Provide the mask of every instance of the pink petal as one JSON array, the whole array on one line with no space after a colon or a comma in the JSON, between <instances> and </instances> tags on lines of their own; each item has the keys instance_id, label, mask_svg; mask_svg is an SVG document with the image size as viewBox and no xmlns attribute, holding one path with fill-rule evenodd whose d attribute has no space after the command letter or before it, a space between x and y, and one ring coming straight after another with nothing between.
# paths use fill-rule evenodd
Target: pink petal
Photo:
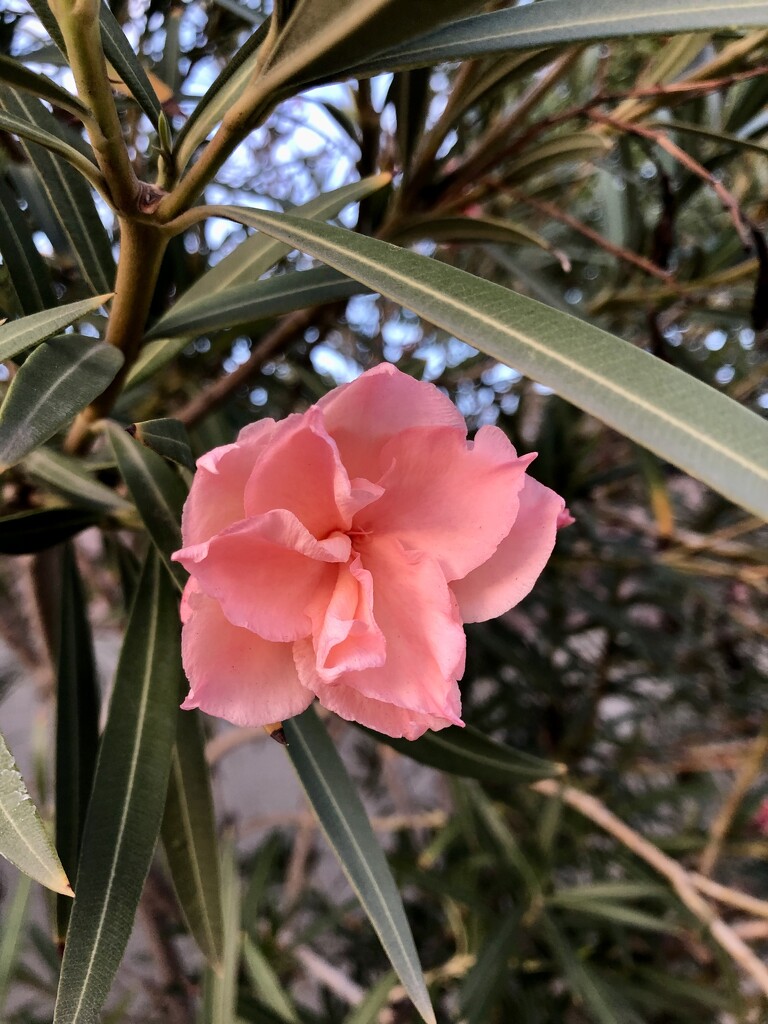
<instances>
[{"instance_id":1,"label":"pink petal","mask_svg":"<svg viewBox=\"0 0 768 1024\"><path fill-rule=\"evenodd\" d=\"M450 586L457 599L464 622L482 621L498 616L518 603L531 591L553 550L558 520L564 508L564 499L531 477L526 477L524 487L520 495L520 507L518 515L508 535L488 561L462 579L453 581Z\"/></svg>"},{"instance_id":2,"label":"pink petal","mask_svg":"<svg viewBox=\"0 0 768 1024\"><path fill-rule=\"evenodd\" d=\"M359 476L377 482L378 452L387 439L403 430L417 426L450 426L466 437L466 426L463 418L453 403L432 384L418 381L387 363L383 363L348 384L336 388L317 403L317 408L321 410L329 433L337 443L343 463L351 477Z\"/></svg>"},{"instance_id":3,"label":"pink petal","mask_svg":"<svg viewBox=\"0 0 768 1024\"><path fill-rule=\"evenodd\" d=\"M386 650L385 639L373 616L373 581L370 573L363 567L359 556L354 553L349 565L339 565L336 583L330 602L318 601L312 613L314 624L313 637L297 641L293 657L306 663L308 675L316 672L318 677L328 682L334 681L345 672L381 666L385 662Z\"/></svg>"},{"instance_id":4,"label":"pink petal","mask_svg":"<svg viewBox=\"0 0 768 1024\"><path fill-rule=\"evenodd\" d=\"M373 699L365 696L352 687L338 684L319 684L317 694L321 704L344 719L361 724L389 736L411 740L417 739L428 730L437 731L453 724L463 724L454 720L407 710L386 702Z\"/></svg>"},{"instance_id":5,"label":"pink petal","mask_svg":"<svg viewBox=\"0 0 768 1024\"><path fill-rule=\"evenodd\" d=\"M317 541L290 512L276 510L257 517L242 521L220 533L207 542L183 549L173 555L197 580L202 590L219 602L226 617L234 625L244 627L270 641L291 641L310 634L312 623L308 610L319 594L327 593L325 600L329 599L337 575L331 563L346 562L351 550L349 538L343 534L336 534L323 541Z\"/></svg>"},{"instance_id":6,"label":"pink petal","mask_svg":"<svg viewBox=\"0 0 768 1024\"><path fill-rule=\"evenodd\" d=\"M285 429L274 435L268 448L257 462L245 487L245 516L253 517L277 508L292 512L315 537L321 538L336 530L347 530L357 509L378 498L381 488L357 480L354 492L346 470L341 462L336 445L325 429L322 414L314 407L304 414L293 418Z\"/></svg>"},{"instance_id":7,"label":"pink petal","mask_svg":"<svg viewBox=\"0 0 768 1024\"><path fill-rule=\"evenodd\" d=\"M341 685L356 690L363 695L412 712L440 717L460 724L460 699L456 681L464 671L465 637L458 615L458 609L439 566L434 560L420 552L408 551L397 541L389 538L367 538L360 542L361 562L373 577L373 613L386 641L386 661L382 666L345 671L331 686ZM306 645L297 645L295 651L302 684L317 692L326 682L316 670L313 658L306 657Z\"/></svg>"},{"instance_id":8,"label":"pink petal","mask_svg":"<svg viewBox=\"0 0 768 1024\"><path fill-rule=\"evenodd\" d=\"M220 531L244 518L244 489L255 463L268 446L276 427L274 420L264 419L250 425L243 430L235 443L213 449L198 460L196 473L182 514L182 535L186 547L201 543Z\"/></svg>"},{"instance_id":9,"label":"pink petal","mask_svg":"<svg viewBox=\"0 0 768 1024\"><path fill-rule=\"evenodd\" d=\"M356 515L355 527L379 536L386 534L395 535L406 547L427 552L438 561L447 580L462 578L489 559L507 533L516 516L526 468L535 456L519 458L504 432L497 427L483 426L473 443L467 442L462 433L447 427L423 427L407 429L389 440L382 450L382 462L389 461L391 466L380 479L384 492L383 497Z\"/></svg>"},{"instance_id":10,"label":"pink petal","mask_svg":"<svg viewBox=\"0 0 768 1024\"><path fill-rule=\"evenodd\" d=\"M192 580L184 592L189 614L182 630L182 658L191 689L182 707L186 709L199 708L205 712L244 726L258 726L280 721L300 713L312 702L314 695L301 686L295 668L290 644L269 642L246 630L233 625L226 619L216 601L200 592Z\"/></svg>"}]
</instances>

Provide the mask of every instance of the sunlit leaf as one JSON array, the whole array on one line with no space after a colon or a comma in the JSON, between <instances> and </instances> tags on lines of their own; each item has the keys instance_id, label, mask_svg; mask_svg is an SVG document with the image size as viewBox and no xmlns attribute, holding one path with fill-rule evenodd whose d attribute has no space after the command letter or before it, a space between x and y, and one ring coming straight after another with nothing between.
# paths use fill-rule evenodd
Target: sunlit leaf
<instances>
[{"instance_id":1,"label":"sunlit leaf","mask_svg":"<svg viewBox=\"0 0 768 1024\"><path fill-rule=\"evenodd\" d=\"M100 295L88 299L49 309L0 325L0 361L14 358L31 347L43 341L80 319L93 312L106 303L111 295Z\"/></svg>"},{"instance_id":2,"label":"sunlit leaf","mask_svg":"<svg viewBox=\"0 0 768 1024\"><path fill-rule=\"evenodd\" d=\"M72 897L72 889L52 842L36 808L31 799L4 737L0 733L0 853L31 878L54 891Z\"/></svg>"},{"instance_id":3,"label":"sunlit leaf","mask_svg":"<svg viewBox=\"0 0 768 1024\"><path fill-rule=\"evenodd\" d=\"M122 355L115 347L77 335L66 335L43 343L34 351L19 369L12 381L0 411L0 471L17 463L68 423L74 415L105 390L124 361Z\"/></svg>"}]
</instances>

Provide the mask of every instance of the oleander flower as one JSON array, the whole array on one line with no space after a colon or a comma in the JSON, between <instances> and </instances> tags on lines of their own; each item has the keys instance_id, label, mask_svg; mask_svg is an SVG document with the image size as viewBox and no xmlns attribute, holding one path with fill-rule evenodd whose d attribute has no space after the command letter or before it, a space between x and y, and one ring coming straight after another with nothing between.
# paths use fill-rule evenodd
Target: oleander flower
<instances>
[{"instance_id":1,"label":"oleander flower","mask_svg":"<svg viewBox=\"0 0 768 1024\"><path fill-rule=\"evenodd\" d=\"M311 409L278 422L266 418L244 428L235 442L202 456L182 517L183 548L173 556L191 573L182 601L183 659L191 690L184 704L241 725L264 725L297 715L314 700L341 716L392 736L415 739L427 730L462 724L458 681L464 672L465 636L462 624L494 618L520 601L531 589L553 549L557 527L571 521L562 498L525 473L534 455L519 457L503 431L486 425L468 442L463 416L437 388L383 364L329 393Z\"/></svg>"}]
</instances>

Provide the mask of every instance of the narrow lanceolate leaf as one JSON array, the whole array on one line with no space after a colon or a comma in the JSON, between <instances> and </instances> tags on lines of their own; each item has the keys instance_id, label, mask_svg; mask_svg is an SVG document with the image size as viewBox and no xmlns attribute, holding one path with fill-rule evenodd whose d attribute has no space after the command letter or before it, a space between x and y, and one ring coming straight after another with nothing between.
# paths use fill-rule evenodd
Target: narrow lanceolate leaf
<instances>
[{"instance_id":1,"label":"narrow lanceolate leaf","mask_svg":"<svg viewBox=\"0 0 768 1024\"><path fill-rule=\"evenodd\" d=\"M55 305L56 300L48 269L34 244L31 225L19 207L15 194L0 177L0 252L21 310L26 314L35 314Z\"/></svg>"},{"instance_id":2,"label":"narrow lanceolate leaf","mask_svg":"<svg viewBox=\"0 0 768 1024\"><path fill-rule=\"evenodd\" d=\"M56 845L68 877L76 877L82 835L95 767L98 744L99 693L91 633L84 590L71 545L66 545L63 550L60 613L59 646L57 669L56 755ZM63 940L71 909L71 902L58 899L57 904L57 937Z\"/></svg>"},{"instance_id":3,"label":"narrow lanceolate leaf","mask_svg":"<svg viewBox=\"0 0 768 1024\"><path fill-rule=\"evenodd\" d=\"M199 299L180 308L175 307L161 318L148 334L149 339L183 335L185 345L190 337L241 326L319 304L335 301L367 290L363 285L325 267L294 273L280 274L266 279L233 286ZM421 237L430 237L430 231L421 232Z\"/></svg>"},{"instance_id":4,"label":"narrow lanceolate leaf","mask_svg":"<svg viewBox=\"0 0 768 1024\"><path fill-rule=\"evenodd\" d=\"M24 926L26 919L31 883L28 877L20 874L12 898L4 905L3 918L3 927L0 933L0 1016L4 1013L5 1005L10 992L13 976L23 944Z\"/></svg>"},{"instance_id":5,"label":"narrow lanceolate leaf","mask_svg":"<svg viewBox=\"0 0 768 1024\"><path fill-rule=\"evenodd\" d=\"M285 722L288 752L321 826L363 908L377 933L386 953L412 1001L427 1024L434 1024L435 1019L412 936L398 891L386 860L357 793L336 750L314 710L310 708L301 715Z\"/></svg>"},{"instance_id":6,"label":"narrow lanceolate leaf","mask_svg":"<svg viewBox=\"0 0 768 1024\"><path fill-rule=\"evenodd\" d=\"M160 103L139 60L133 50L117 20L105 2L102 1L100 19L102 43L107 58L152 124L157 128L161 107Z\"/></svg>"},{"instance_id":7,"label":"narrow lanceolate leaf","mask_svg":"<svg viewBox=\"0 0 768 1024\"><path fill-rule=\"evenodd\" d=\"M244 966L254 992L260 1003L268 1007L281 1020L289 1024L302 1024L272 965L267 957L250 937L245 936L243 942L243 956Z\"/></svg>"},{"instance_id":8,"label":"narrow lanceolate leaf","mask_svg":"<svg viewBox=\"0 0 768 1024\"><path fill-rule=\"evenodd\" d=\"M97 1024L128 939L161 824L174 741L181 676L178 612L175 591L156 555L150 552L137 590L117 670L107 724L103 735L82 842L78 874L80 890L72 908L54 1016L54 1024Z\"/></svg>"},{"instance_id":9,"label":"narrow lanceolate leaf","mask_svg":"<svg viewBox=\"0 0 768 1024\"><path fill-rule=\"evenodd\" d=\"M35 350L19 369L10 386L0 412L0 471L17 463L68 423L73 416L105 390L123 362L122 354L112 346L76 335L66 335L44 343Z\"/></svg>"},{"instance_id":10,"label":"narrow lanceolate leaf","mask_svg":"<svg viewBox=\"0 0 768 1024\"><path fill-rule=\"evenodd\" d=\"M115 273L114 259L109 239L96 209L89 183L65 161L44 147L22 138L22 144L27 154L49 215L58 226L69 244L69 254L78 267L86 284L95 293L109 292L113 285ZM35 96L9 88L0 90L0 106L7 114L32 124L50 135L57 136L72 146L83 145L79 137L62 126Z\"/></svg>"},{"instance_id":11,"label":"narrow lanceolate leaf","mask_svg":"<svg viewBox=\"0 0 768 1024\"><path fill-rule=\"evenodd\" d=\"M228 216L266 231L402 304L427 320L553 390L577 406L706 483L726 497L759 516L768 519L768 423L749 410L682 371L585 322L458 269L369 237L293 217L231 207L208 207L208 215Z\"/></svg>"},{"instance_id":12,"label":"narrow lanceolate leaf","mask_svg":"<svg viewBox=\"0 0 768 1024\"><path fill-rule=\"evenodd\" d=\"M131 511L133 505L111 488L99 482L85 467L81 459L59 453L47 447L40 447L23 461L23 469L32 479L43 483L77 507L115 513Z\"/></svg>"},{"instance_id":13,"label":"narrow lanceolate leaf","mask_svg":"<svg viewBox=\"0 0 768 1024\"><path fill-rule=\"evenodd\" d=\"M442 243L452 243L460 241L496 243L502 245L533 245L552 253L562 260L564 258L550 242L538 233L521 224L512 222L499 218L448 216L444 217L425 218L414 221L398 232L397 241L403 243L410 241L428 239Z\"/></svg>"},{"instance_id":14,"label":"narrow lanceolate leaf","mask_svg":"<svg viewBox=\"0 0 768 1024\"><path fill-rule=\"evenodd\" d=\"M208 968L205 973L201 1024L231 1024L235 1019L242 934L241 925L241 887L234 847L231 841L227 840L222 845L220 868L222 904L225 924L223 958L219 972Z\"/></svg>"},{"instance_id":15,"label":"narrow lanceolate leaf","mask_svg":"<svg viewBox=\"0 0 768 1024\"><path fill-rule=\"evenodd\" d=\"M211 966L218 970L224 956L224 937L216 828L209 773L204 754L204 736L198 715L194 712L185 712L179 716L176 741L172 757L170 778L162 827L162 836L171 875L178 899L191 933Z\"/></svg>"},{"instance_id":16,"label":"narrow lanceolate leaf","mask_svg":"<svg viewBox=\"0 0 768 1024\"><path fill-rule=\"evenodd\" d=\"M131 432L136 440L165 458L191 470L195 469L195 461L191 451L189 437L185 426L178 420L171 418L163 418L134 423Z\"/></svg>"},{"instance_id":17,"label":"narrow lanceolate leaf","mask_svg":"<svg viewBox=\"0 0 768 1024\"><path fill-rule=\"evenodd\" d=\"M28 876L56 892L69 896L73 895L69 881L49 836L37 810L31 799L11 753L1 733L0 735L0 853Z\"/></svg>"},{"instance_id":18,"label":"narrow lanceolate leaf","mask_svg":"<svg viewBox=\"0 0 768 1024\"><path fill-rule=\"evenodd\" d=\"M403 68L426 66L450 60L461 60L520 50L615 38L746 27L763 27L768 25L768 8L762 0L735 0L726 4L718 0L624 0L619 4L611 0L562 0L557 3L539 3L509 8L456 21L427 35L416 38L372 59L349 68L348 75L359 71L368 75Z\"/></svg>"},{"instance_id":19,"label":"narrow lanceolate leaf","mask_svg":"<svg viewBox=\"0 0 768 1024\"><path fill-rule=\"evenodd\" d=\"M111 296L106 294L38 312L0 326L0 361L11 359L29 348L50 337L105 304Z\"/></svg>"},{"instance_id":20,"label":"narrow lanceolate leaf","mask_svg":"<svg viewBox=\"0 0 768 1024\"><path fill-rule=\"evenodd\" d=\"M181 591L186 581L186 573L182 566L170 560L171 554L182 547L180 526L181 510L186 498L186 488L178 475L161 456L134 440L127 431L114 422L108 422L106 427L115 455L120 472L152 541L168 571Z\"/></svg>"},{"instance_id":21,"label":"narrow lanceolate leaf","mask_svg":"<svg viewBox=\"0 0 768 1024\"><path fill-rule=\"evenodd\" d=\"M106 184L97 166L79 151L57 136L43 130L36 126L10 114L0 113L0 129L18 136L23 139L37 144L65 159L70 164L101 193L106 193L107 189Z\"/></svg>"},{"instance_id":22,"label":"narrow lanceolate leaf","mask_svg":"<svg viewBox=\"0 0 768 1024\"><path fill-rule=\"evenodd\" d=\"M32 510L0 517L0 554L8 555L29 554L43 550L66 540L85 529L99 522L100 516L92 510L80 508L55 507Z\"/></svg>"},{"instance_id":23,"label":"narrow lanceolate leaf","mask_svg":"<svg viewBox=\"0 0 768 1024\"><path fill-rule=\"evenodd\" d=\"M0 55L0 82L7 84L35 95L49 102L53 105L69 112L82 119L88 117L88 110L79 99L59 86L49 78L26 67L17 59Z\"/></svg>"},{"instance_id":24,"label":"narrow lanceolate leaf","mask_svg":"<svg viewBox=\"0 0 768 1024\"><path fill-rule=\"evenodd\" d=\"M470 725L463 728L453 727L437 732L428 732L418 740L406 741L371 732L371 736L418 762L466 778L473 778L480 781L506 784L560 776L565 772L565 765L543 760L495 741Z\"/></svg>"}]
</instances>

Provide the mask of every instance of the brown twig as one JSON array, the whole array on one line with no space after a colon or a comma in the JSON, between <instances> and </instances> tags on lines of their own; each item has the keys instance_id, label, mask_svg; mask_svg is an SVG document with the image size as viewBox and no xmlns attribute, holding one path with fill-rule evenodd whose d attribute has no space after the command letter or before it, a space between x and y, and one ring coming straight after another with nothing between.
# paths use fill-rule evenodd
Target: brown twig
<instances>
[{"instance_id":1,"label":"brown twig","mask_svg":"<svg viewBox=\"0 0 768 1024\"><path fill-rule=\"evenodd\" d=\"M704 876L711 875L719 858L723 843L731 827L734 818L743 800L759 774L768 752L768 723L767 721L758 737L754 740L746 756L740 764L732 788L712 824L708 841L702 853L700 861L700 873Z\"/></svg>"},{"instance_id":2,"label":"brown twig","mask_svg":"<svg viewBox=\"0 0 768 1024\"><path fill-rule=\"evenodd\" d=\"M745 249L752 249L752 240L750 232L742 216L739 203L735 196L702 165L673 142L664 132L629 122L618 120L611 116L594 110L587 111L587 117L596 122L608 125L618 131L639 136L652 142L664 150L684 167L703 180L711 187L730 214L734 226Z\"/></svg>"},{"instance_id":3,"label":"brown twig","mask_svg":"<svg viewBox=\"0 0 768 1024\"><path fill-rule=\"evenodd\" d=\"M174 417L188 427L192 427L220 406L234 393L249 382L258 373L265 362L302 333L312 322L317 312L316 306L293 313L284 318L260 340L253 350L248 360L230 374L220 378L174 413Z\"/></svg>"},{"instance_id":4,"label":"brown twig","mask_svg":"<svg viewBox=\"0 0 768 1024\"><path fill-rule=\"evenodd\" d=\"M526 195L522 190L496 182L496 188L542 213L565 224L595 243L605 251L619 259L629 263L649 274L665 282L672 281L672 274L644 257L613 243L601 234L549 201L539 199Z\"/></svg>"},{"instance_id":5,"label":"brown twig","mask_svg":"<svg viewBox=\"0 0 768 1024\"><path fill-rule=\"evenodd\" d=\"M681 901L706 929L715 941L752 979L768 998L768 968L733 929L721 919L714 909L701 895L690 875L681 864L671 858L616 816L598 799L571 786L564 786L553 780L543 780L530 786L533 790L547 797L561 800L618 840L623 845L668 880Z\"/></svg>"}]
</instances>

